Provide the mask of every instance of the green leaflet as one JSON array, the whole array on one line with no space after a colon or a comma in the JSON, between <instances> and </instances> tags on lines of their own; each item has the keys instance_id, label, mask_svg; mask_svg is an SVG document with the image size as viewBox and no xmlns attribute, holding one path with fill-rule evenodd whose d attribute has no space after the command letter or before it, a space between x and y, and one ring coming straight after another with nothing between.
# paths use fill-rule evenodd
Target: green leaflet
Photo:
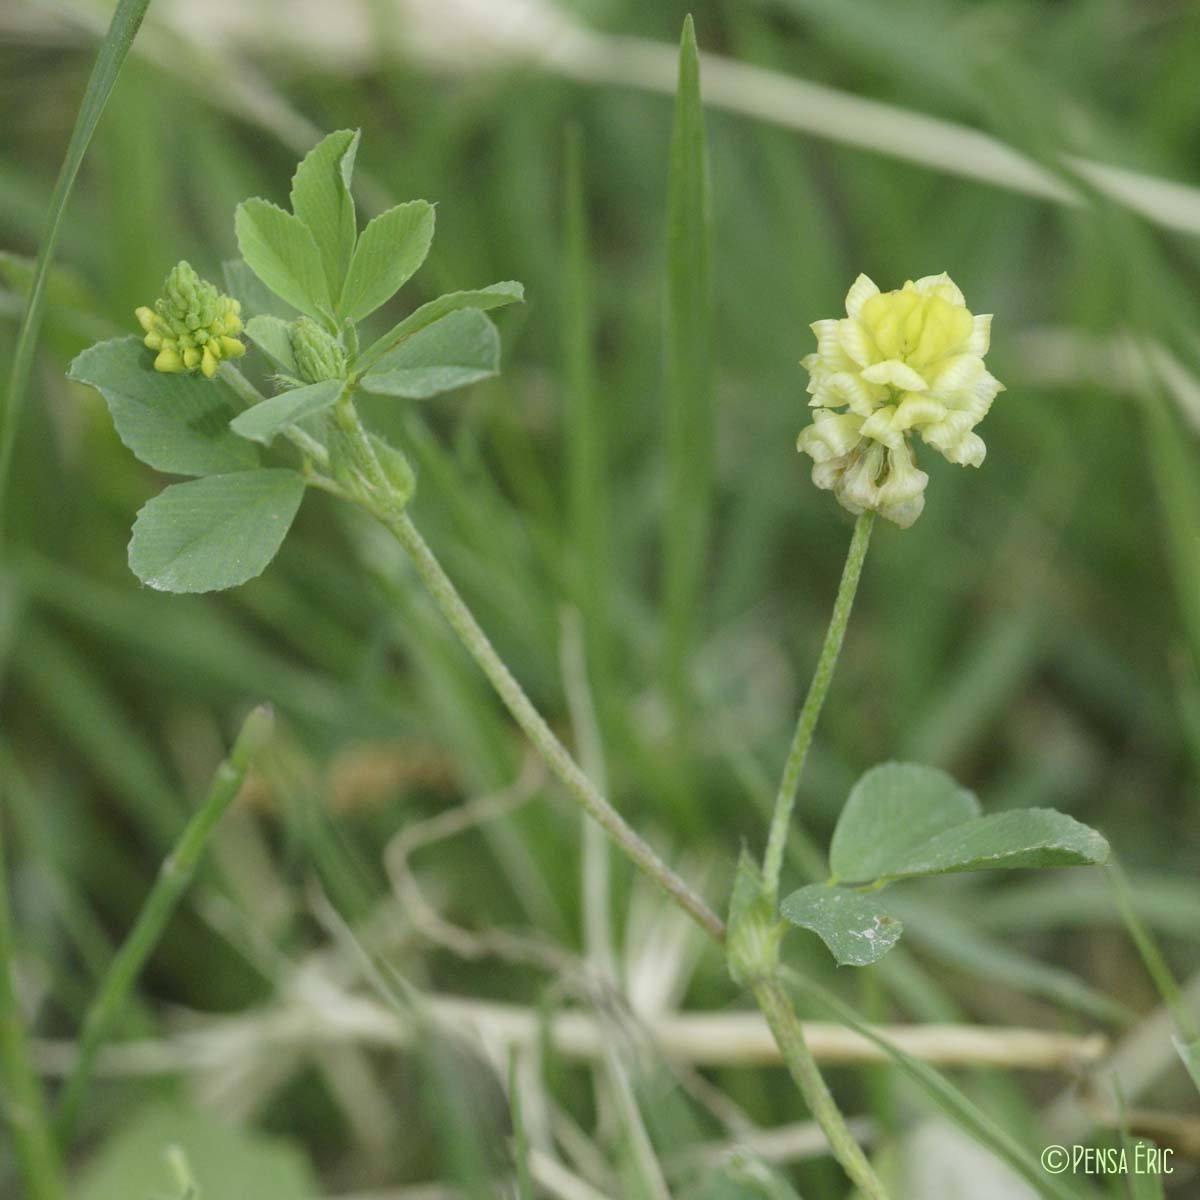
<instances>
[{"instance_id":1,"label":"green leaflet","mask_svg":"<svg viewBox=\"0 0 1200 1200\"><path fill-rule=\"evenodd\" d=\"M469 308L448 315L405 340L383 357L361 380L362 389L378 394L421 400L496 375L499 370L499 336L490 319L477 309Z\"/></svg>"},{"instance_id":2,"label":"green leaflet","mask_svg":"<svg viewBox=\"0 0 1200 1200\"><path fill-rule=\"evenodd\" d=\"M138 578L155 589L172 592L207 592L236 586L260 574L276 554L301 503L306 485L295 470L267 469L215 475L169 487L148 502L137 515L129 548L129 565Z\"/></svg>"},{"instance_id":3,"label":"green leaflet","mask_svg":"<svg viewBox=\"0 0 1200 1200\"><path fill-rule=\"evenodd\" d=\"M296 310L273 293L263 283L242 258L223 261L222 270L226 292L241 302L243 319L260 316L272 316L288 322L296 317Z\"/></svg>"},{"instance_id":4,"label":"green leaflet","mask_svg":"<svg viewBox=\"0 0 1200 1200\"><path fill-rule=\"evenodd\" d=\"M840 965L865 966L878 961L895 945L903 931L903 926L873 895L823 884L815 884L800 889L784 899L781 906L782 915L793 924L817 933Z\"/></svg>"},{"instance_id":5,"label":"green leaflet","mask_svg":"<svg viewBox=\"0 0 1200 1200\"><path fill-rule=\"evenodd\" d=\"M272 315L261 315L250 318L245 327L246 336L268 357L277 368L289 376L296 377L298 373L291 344L290 321Z\"/></svg>"},{"instance_id":6,"label":"green leaflet","mask_svg":"<svg viewBox=\"0 0 1200 1200\"><path fill-rule=\"evenodd\" d=\"M445 294L421 306L360 354L355 364L358 370L367 371L401 341L419 332L450 313L467 308L485 310L523 301L524 289L521 283L514 281L503 281L479 289L461 291Z\"/></svg>"},{"instance_id":7,"label":"green leaflet","mask_svg":"<svg viewBox=\"0 0 1200 1200\"><path fill-rule=\"evenodd\" d=\"M891 762L869 769L855 784L840 815L830 847L830 867L835 879L864 884L891 874L891 864L949 827L978 816L980 809L977 799L942 770L917 764Z\"/></svg>"},{"instance_id":8,"label":"green leaflet","mask_svg":"<svg viewBox=\"0 0 1200 1200\"><path fill-rule=\"evenodd\" d=\"M891 863L887 874L892 879L975 870L1060 867L1102 864L1109 856L1109 845L1100 834L1066 815L1050 809L1028 809L1002 813L975 819L948 830Z\"/></svg>"},{"instance_id":9,"label":"green leaflet","mask_svg":"<svg viewBox=\"0 0 1200 1200\"><path fill-rule=\"evenodd\" d=\"M198 375L167 374L153 370L153 354L134 336L100 342L79 354L68 369L69 378L97 389L104 397L121 440L140 460L159 471L187 475L212 475L253 468L259 461L257 451L230 431L229 424L238 409L221 380L206 380Z\"/></svg>"},{"instance_id":10,"label":"green leaflet","mask_svg":"<svg viewBox=\"0 0 1200 1200\"><path fill-rule=\"evenodd\" d=\"M235 228L238 244L246 264L271 291L294 308L316 319L330 316L332 308L321 255L313 235L298 217L261 198L252 198L239 205L235 215Z\"/></svg>"},{"instance_id":11,"label":"green leaflet","mask_svg":"<svg viewBox=\"0 0 1200 1200\"><path fill-rule=\"evenodd\" d=\"M269 445L281 429L334 406L346 384L341 380L328 380L287 391L264 400L238 415L231 423L231 429L243 438Z\"/></svg>"},{"instance_id":12,"label":"green leaflet","mask_svg":"<svg viewBox=\"0 0 1200 1200\"><path fill-rule=\"evenodd\" d=\"M358 240L337 308L339 317L359 321L392 297L423 263L433 238L435 220L433 206L422 200L415 200L392 208L374 219L366 226Z\"/></svg>"},{"instance_id":13,"label":"green leaflet","mask_svg":"<svg viewBox=\"0 0 1200 1200\"><path fill-rule=\"evenodd\" d=\"M291 200L293 213L307 226L317 245L323 265L329 297L339 297L354 252L357 232L354 201L350 189L359 136L358 131L341 130L330 134L315 146L299 164L292 181Z\"/></svg>"},{"instance_id":14,"label":"green leaflet","mask_svg":"<svg viewBox=\"0 0 1200 1200\"><path fill-rule=\"evenodd\" d=\"M831 868L837 881L867 885L877 881L972 870L1094 865L1106 861L1110 847L1101 835L1064 814L1048 809L1019 810L979 817L978 801L942 771L914 764L890 763L869 770L856 784L841 815L831 843Z\"/></svg>"}]
</instances>

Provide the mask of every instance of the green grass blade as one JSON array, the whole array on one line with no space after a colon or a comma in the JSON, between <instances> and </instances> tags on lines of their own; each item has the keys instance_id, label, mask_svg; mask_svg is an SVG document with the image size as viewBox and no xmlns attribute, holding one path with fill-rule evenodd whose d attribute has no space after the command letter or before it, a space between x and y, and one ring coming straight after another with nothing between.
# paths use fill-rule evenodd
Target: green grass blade
<instances>
[{"instance_id":1,"label":"green grass blade","mask_svg":"<svg viewBox=\"0 0 1200 1200\"><path fill-rule=\"evenodd\" d=\"M605 410L598 397L593 333L594 323L585 176L584 149L581 130L573 125L567 132L565 148L564 229L564 282L562 336L564 370L568 535L574 566L573 599L583 618L591 671L603 676L606 606L610 584L607 578L608 510L605 487L607 434L604 425Z\"/></svg>"},{"instance_id":2,"label":"green grass blade","mask_svg":"<svg viewBox=\"0 0 1200 1200\"><path fill-rule=\"evenodd\" d=\"M1109 865L1106 872L1118 910L1148 973L1186 1043L1194 1043L1200 1040L1200 1026L1185 1000L1181 989L1156 940L1136 910L1132 891L1119 865L1114 862Z\"/></svg>"},{"instance_id":3,"label":"green grass blade","mask_svg":"<svg viewBox=\"0 0 1200 1200\"><path fill-rule=\"evenodd\" d=\"M214 827L237 796L252 761L271 735L274 719L269 709L255 708L246 719L229 755L217 770L206 800L190 819L165 862L133 926L118 951L84 1018L77 1060L60 1102L57 1125L62 1142L67 1143L88 1087L95 1057L118 1019L145 964L158 943L174 911L190 883Z\"/></svg>"},{"instance_id":4,"label":"green grass blade","mask_svg":"<svg viewBox=\"0 0 1200 1200\"><path fill-rule=\"evenodd\" d=\"M120 0L87 85L64 160L51 198L45 231L38 253L34 277L17 340L7 391L0 407L0 534L3 530L5 509L4 504L18 421L31 376L35 349L45 309L47 282L67 203L84 156L149 4L151 0Z\"/></svg>"},{"instance_id":5,"label":"green grass blade","mask_svg":"<svg viewBox=\"0 0 1200 1200\"><path fill-rule=\"evenodd\" d=\"M516 1164L517 1200L534 1200L534 1193L529 1161L529 1143L524 1121L518 1074L518 1060L516 1051L513 1047L510 1051L508 1082L510 1112L512 1117L515 1165Z\"/></svg>"},{"instance_id":6,"label":"green grass blade","mask_svg":"<svg viewBox=\"0 0 1200 1200\"><path fill-rule=\"evenodd\" d=\"M699 603L709 529L714 453L713 336L711 199L700 86L699 55L691 16L685 20L680 50L678 87L669 168L667 241L666 364L666 435L668 470L664 539L665 599L665 683L678 719L684 716L688 705L687 666Z\"/></svg>"},{"instance_id":7,"label":"green grass blade","mask_svg":"<svg viewBox=\"0 0 1200 1200\"><path fill-rule=\"evenodd\" d=\"M23 621L16 663L18 677L36 703L48 729L55 729L62 746L73 746L120 800L130 818L144 828L157 845L170 845L181 807L179 798L165 771L152 740L125 713L109 682L53 626L30 615Z\"/></svg>"},{"instance_id":8,"label":"green grass blade","mask_svg":"<svg viewBox=\"0 0 1200 1200\"><path fill-rule=\"evenodd\" d=\"M3 826L0 820L0 1093L5 1098L1 1110L9 1128L17 1158L31 1200L60 1200L64 1195L57 1146L49 1120L44 1092L33 1065L25 1026L20 1012L13 974L14 947L12 943Z\"/></svg>"},{"instance_id":9,"label":"green grass blade","mask_svg":"<svg viewBox=\"0 0 1200 1200\"><path fill-rule=\"evenodd\" d=\"M787 980L790 987L801 991L831 1013L836 1019L883 1049L902 1072L919 1087L952 1119L966 1132L1022 1176L1044 1200L1077 1200L1078 1194L1044 1171L1032 1154L938 1071L908 1054L857 1017L853 1010L830 991L790 971Z\"/></svg>"}]
</instances>

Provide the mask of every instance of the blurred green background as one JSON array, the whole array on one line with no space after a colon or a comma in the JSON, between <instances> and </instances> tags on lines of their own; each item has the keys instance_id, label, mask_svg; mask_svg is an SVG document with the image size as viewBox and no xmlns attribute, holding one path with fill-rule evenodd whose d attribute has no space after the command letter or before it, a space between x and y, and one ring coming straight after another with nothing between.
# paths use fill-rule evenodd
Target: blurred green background
<instances>
[{"instance_id":1,"label":"blurred green background","mask_svg":"<svg viewBox=\"0 0 1200 1200\"><path fill-rule=\"evenodd\" d=\"M70 206L14 472L0 598L0 762L27 1002L47 1040L71 1037L93 985L248 706L273 702L284 730L151 965L122 1035L169 1047L188 1028L233 1039L223 1056L139 1073L113 1063L97 1086L75 1162L93 1165L78 1194L139 1200L163 1184L112 1165L120 1152L155 1173L158 1160L115 1139L146 1136L142 1112L175 1113L199 1162L237 1156L193 1109L283 1137L308 1166L276 1165L249 1196L425 1196L404 1186L459 1179L472 1196L501 1122L504 1066L452 1042L429 1049L267 1036L297 1014L374 995L345 931L352 927L418 992L516 1002L540 1014L577 999L567 972L454 953L396 901L380 853L399 830L511 782L524 750L488 689L404 571L397 549L313 494L281 556L261 579L220 597L167 597L140 587L124 563L132 516L164 483L120 446L99 396L65 381L68 360L94 339L127 331L179 257L214 279L234 253L232 207L249 194L284 202L294 162L326 130L361 126L360 214L417 196L437 203L438 239L402 305L498 279L522 279L528 304L500 313L504 376L425 406L376 404L370 416L410 449L421 470L415 516L514 670L565 736L579 738L567 692L583 644L612 798L722 906L739 843L761 848L769 800L845 555L850 519L812 485L794 439L806 416L801 358L859 270L884 287L948 269L974 311L995 313L991 370L1008 385L981 428L989 458L978 473L927 456L927 511L910 532L881 527L804 786L792 879L813 871L848 787L866 766L893 756L946 766L991 809L1053 804L1106 833L1182 979L1200 966L1200 683L1200 494L1197 477L1200 192L1122 176L1126 205L1082 161L1200 186L1200 13L1186 2L739 0L691 4L703 50L714 220L715 451L708 554L691 630L689 725L674 736L664 689L663 547L668 541L664 391L665 197L675 49L687 5L669 0L378 0L338 5L156 2L98 131ZM902 896L910 933L878 969L836 972L814 937L792 935L787 955L874 1018L1126 1032L1157 1004L1099 871L917 884ZM652 1053L595 1075L534 1040L520 1059L537 1145L610 1197L648 1195L644 1164L722 1135L722 1103L763 1127L803 1120L800 1101L780 1072L751 1064L674 1074ZM86 0L15 1L0 19L0 370L7 374L27 272L107 9ZM521 810L422 852L413 865L431 904L460 927L529 934L572 954L582 947L579 818L549 787ZM613 863L618 968L644 1011L744 1009L719 960ZM869 1115L900 1155L929 1110L883 1068L832 1072L846 1110ZM1063 1075L965 1072L956 1079L1036 1148L1044 1111L1071 1083ZM1195 1115L1195 1098L1162 1033L1144 1053L1130 1104ZM784 1196L722 1175L669 1168L672 1195ZM781 1168L805 1198L846 1195L829 1160L804 1155ZM570 236L567 139L577 136L589 251L583 268ZM609 1092L629 1074L646 1129L637 1137ZM979 1197L1023 1195L974 1161ZM1181 1159L1167 1195L1193 1195L1194 1168ZM237 1181L209 1184L204 1200L239 1200ZM0 1146L0 1195L20 1193ZM959 126L903 124L905 114L934 116ZM996 144L961 141L962 127L987 132ZM796 78L837 90L789 92Z\"/></svg>"}]
</instances>

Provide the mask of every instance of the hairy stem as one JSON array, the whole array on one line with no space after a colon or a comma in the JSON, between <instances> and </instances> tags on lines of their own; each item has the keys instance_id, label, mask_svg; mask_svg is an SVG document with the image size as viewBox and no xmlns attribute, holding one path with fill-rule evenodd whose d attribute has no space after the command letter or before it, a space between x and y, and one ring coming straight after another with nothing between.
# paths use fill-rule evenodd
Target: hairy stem
<instances>
[{"instance_id":1,"label":"hairy stem","mask_svg":"<svg viewBox=\"0 0 1200 1200\"><path fill-rule=\"evenodd\" d=\"M763 876L772 905L777 900L780 874L799 782L815 729L831 683L856 593L874 522L874 513L867 511L857 519L831 617L813 678L800 713L777 794L763 866Z\"/></svg>"},{"instance_id":2,"label":"hairy stem","mask_svg":"<svg viewBox=\"0 0 1200 1200\"><path fill-rule=\"evenodd\" d=\"M224 381L248 409L266 398L242 373L238 367L231 363L223 362L219 369L220 378ZM320 442L306 433L298 425L287 425L280 430L283 436L293 443L306 456L325 468L329 466L329 455L325 446Z\"/></svg>"},{"instance_id":3,"label":"hairy stem","mask_svg":"<svg viewBox=\"0 0 1200 1200\"><path fill-rule=\"evenodd\" d=\"M763 888L772 913L778 902L779 880L800 777L837 663L870 540L875 514L867 511L857 519L830 620L810 687L800 712L777 794L763 866ZM768 969L752 983L752 991L786 1063L811 1112L828 1138L832 1152L866 1200L888 1200L884 1188L856 1141L834 1099L807 1044L793 1006L780 981L778 963L773 954Z\"/></svg>"},{"instance_id":4,"label":"hairy stem","mask_svg":"<svg viewBox=\"0 0 1200 1200\"><path fill-rule=\"evenodd\" d=\"M0 821L0 1111L9 1126L16 1157L31 1200L61 1200L64 1196L58 1150L50 1122L41 1083L35 1072L16 988L4 845Z\"/></svg>"},{"instance_id":5,"label":"hairy stem","mask_svg":"<svg viewBox=\"0 0 1200 1200\"><path fill-rule=\"evenodd\" d=\"M177 904L190 883L213 829L239 792L253 758L269 737L274 720L268 708L256 708L247 718L227 759L218 768L204 803L191 818L170 855L165 860L134 925L117 952L84 1018L75 1066L65 1088L58 1112L58 1133L64 1144L69 1140L89 1084L96 1054L108 1037L144 965L157 944Z\"/></svg>"},{"instance_id":6,"label":"hairy stem","mask_svg":"<svg viewBox=\"0 0 1200 1200\"><path fill-rule=\"evenodd\" d=\"M866 1200L888 1200L887 1193L854 1137L828 1088L806 1043L801 1025L791 1002L777 976L771 975L753 982L752 991L778 1045L790 1074L802 1093L812 1115L825 1133L834 1155Z\"/></svg>"},{"instance_id":7,"label":"hairy stem","mask_svg":"<svg viewBox=\"0 0 1200 1200\"><path fill-rule=\"evenodd\" d=\"M418 573L448 622L494 687L506 707L559 780L631 860L717 941L724 940L725 924L626 822L583 772L541 716L497 652L409 517L403 512L395 513L382 509L377 514L409 554Z\"/></svg>"}]
</instances>

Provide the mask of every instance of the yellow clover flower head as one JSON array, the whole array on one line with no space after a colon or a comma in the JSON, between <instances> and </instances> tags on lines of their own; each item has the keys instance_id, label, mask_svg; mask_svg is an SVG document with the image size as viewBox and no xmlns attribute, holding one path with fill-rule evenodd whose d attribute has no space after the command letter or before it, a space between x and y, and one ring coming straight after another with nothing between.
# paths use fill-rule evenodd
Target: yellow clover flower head
<instances>
[{"instance_id":1,"label":"yellow clover flower head","mask_svg":"<svg viewBox=\"0 0 1200 1200\"><path fill-rule=\"evenodd\" d=\"M164 283L163 294L152 307L139 307L134 314L145 332L144 345L158 352L153 367L160 372L189 373L198 370L208 379L215 375L221 360L236 358L245 353L245 345L238 337L244 327L240 317L240 302L219 292L214 285L202 279L186 261L181 261L168 275Z\"/></svg>"},{"instance_id":2,"label":"yellow clover flower head","mask_svg":"<svg viewBox=\"0 0 1200 1200\"><path fill-rule=\"evenodd\" d=\"M841 505L857 515L869 509L907 529L922 512L928 475L918 468L909 435L915 433L953 464L979 466L987 448L974 431L1003 387L985 368L984 356L989 348L991 315L972 315L960 290L945 272L905 283L901 289L883 293L866 275L859 275L846 296L846 317L814 322L819 348L801 361L809 373L814 422L800 433L797 448L813 457L813 481L818 487L833 491Z\"/></svg>"}]
</instances>

